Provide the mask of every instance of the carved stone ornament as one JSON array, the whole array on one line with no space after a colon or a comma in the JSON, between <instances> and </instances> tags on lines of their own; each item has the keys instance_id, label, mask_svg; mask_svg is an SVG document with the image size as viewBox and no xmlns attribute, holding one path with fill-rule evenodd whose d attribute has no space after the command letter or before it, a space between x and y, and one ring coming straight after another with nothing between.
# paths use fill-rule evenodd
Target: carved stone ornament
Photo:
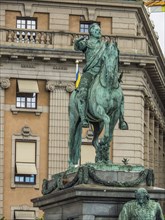
<instances>
[{"instance_id":1,"label":"carved stone ornament","mask_svg":"<svg viewBox=\"0 0 165 220\"><path fill-rule=\"evenodd\" d=\"M72 92L75 88L75 87L74 83L65 81L47 81L46 88L48 91L53 92L58 88L61 87L62 89L62 87L66 89L67 92Z\"/></svg>"},{"instance_id":2,"label":"carved stone ornament","mask_svg":"<svg viewBox=\"0 0 165 220\"><path fill-rule=\"evenodd\" d=\"M31 136L31 130L28 126L24 126L22 129L22 133L21 131L22 136L29 137L27 136Z\"/></svg>"},{"instance_id":3,"label":"carved stone ornament","mask_svg":"<svg viewBox=\"0 0 165 220\"><path fill-rule=\"evenodd\" d=\"M54 175L53 176L51 180L47 180L45 178L43 181L42 190L42 194L45 195L50 193L54 191L62 190L68 188L81 184L91 184L91 181L95 184L107 186L112 187L133 187L138 186L142 183L146 183L147 187L148 186L154 185L154 177L153 170L149 169L145 169L137 168L139 169L138 176L133 178L130 181L128 178L124 181L122 182L118 180L114 180L112 175L111 174L115 171L106 170L108 166L108 169L114 169L114 166L115 166L115 170L120 169L121 174L123 171L126 176L126 172L130 174L130 171L135 172L132 170L136 169L136 167L127 165L121 167L121 166L109 165L101 164L95 164L89 163L81 166L77 168L69 168L66 172L62 172ZM104 177L105 172L107 172L109 179L105 178L106 174ZM121 170L122 168L123 170L122 172ZM104 167L104 169L101 168ZM137 169L136 172L137 174Z\"/></svg>"},{"instance_id":4,"label":"carved stone ornament","mask_svg":"<svg viewBox=\"0 0 165 220\"><path fill-rule=\"evenodd\" d=\"M19 210L31 210L31 207L25 204L19 206Z\"/></svg>"},{"instance_id":5,"label":"carved stone ornament","mask_svg":"<svg viewBox=\"0 0 165 220\"><path fill-rule=\"evenodd\" d=\"M90 9L92 8L89 9L88 7L88 16L89 20L94 20L92 21L96 20L96 18L95 9Z\"/></svg>"},{"instance_id":6,"label":"carved stone ornament","mask_svg":"<svg viewBox=\"0 0 165 220\"><path fill-rule=\"evenodd\" d=\"M55 89L55 85L53 81L47 81L46 86L46 90L51 91L49 92L53 92Z\"/></svg>"},{"instance_id":7,"label":"carved stone ornament","mask_svg":"<svg viewBox=\"0 0 165 220\"><path fill-rule=\"evenodd\" d=\"M73 92L73 91L75 88L75 84L71 82L69 83L68 83L66 87L66 91L69 93Z\"/></svg>"},{"instance_id":8,"label":"carved stone ornament","mask_svg":"<svg viewBox=\"0 0 165 220\"><path fill-rule=\"evenodd\" d=\"M0 81L0 85L2 89L6 89L10 87L10 80L8 79L1 79Z\"/></svg>"}]
</instances>

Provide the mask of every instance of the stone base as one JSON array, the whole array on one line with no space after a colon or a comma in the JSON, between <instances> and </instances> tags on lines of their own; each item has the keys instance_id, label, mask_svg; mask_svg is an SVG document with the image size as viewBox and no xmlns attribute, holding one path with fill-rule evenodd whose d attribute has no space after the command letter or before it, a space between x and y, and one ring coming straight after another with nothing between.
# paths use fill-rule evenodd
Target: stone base
<instances>
[{"instance_id":1,"label":"stone base","mask_svg":"<svg viewBox=\"0 0 165 220\"><path fill-rule=\"evenodd\" d=\"M135 199L134 193L137 188L131 187L132 188L109 187L92 184L82 184L70 188L51 193L42 197L36 198L32 200L34 206L39 208L44 211L45 215L45 220L117 220L122 207L126 202ZM158 201L165 200L165 190L152 187L146 187L146 188L150 195L150 198Z\"/></svg>"},{"instance_id":2,"label":"stone base","mask_svg":"<svg viewBox=\"0 0 165 220\"><path fill-rule=\"evenodd\" d=\"M144 167L142 166L125 165L105 164L100 163L94 164L88 163L76 168L74 167L68 169L64 172L63 172L53 175L51 180L44 180L43 183L42 191L43 195L50 194L48 193L53 193L55 191L62 190L81 184L97 184L103 186L101 185L112 187L126 187L149 186L153 186L154 184L154 179L153 170L149 169L144 169Z\"/></svg>"},{"instance_id":3,"label":"stone base","mask_svg":"<svg viewBox=\"0 0 165 220\"><path fill-rule=\"evenodd\" d=\"M35 207L38 207L45 212L45 220L117 220L122 207L126 202L135 199L134 193L137 188L142 187L147 189L152 199L157 200L165 200L165 190L153 188L154 180L153 170L145 169L141 166L106 164L92 164L88 163L76 168L70 168L64 172L53 175L51 180L44 180L43 185L42 192L44 196L39 198L33 199L32 201Z\"/></svg>"}]
</instances>

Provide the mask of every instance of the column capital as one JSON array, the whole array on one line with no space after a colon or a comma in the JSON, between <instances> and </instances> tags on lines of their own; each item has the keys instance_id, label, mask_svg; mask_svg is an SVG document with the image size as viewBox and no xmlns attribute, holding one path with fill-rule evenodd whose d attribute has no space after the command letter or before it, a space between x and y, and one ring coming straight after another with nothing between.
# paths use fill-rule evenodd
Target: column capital
<instances>
[{"instance_id":1,"label":"column capital","mask_svg":"<svg viewBox=\"0 0 165 220\"><path fill-rule=\"evenodd\" d=\"M6 89L10 87L10 79L6 78L2 78L1 80L0 78L0 85L2 89Z\"/></svg>"},{"instance_id":2,"label":"column capital","mask_svg":"<svg viewBox=\"0 0 165 220\"><path fill-rule=\"evenodd\" d=\"M68 93L72 92L75 88L75 86L73 82L65 81L47 81L46 86L46 90L51 92L55 92L56 89L60 88L64 88Z\"/></svg>"}]
</instances>

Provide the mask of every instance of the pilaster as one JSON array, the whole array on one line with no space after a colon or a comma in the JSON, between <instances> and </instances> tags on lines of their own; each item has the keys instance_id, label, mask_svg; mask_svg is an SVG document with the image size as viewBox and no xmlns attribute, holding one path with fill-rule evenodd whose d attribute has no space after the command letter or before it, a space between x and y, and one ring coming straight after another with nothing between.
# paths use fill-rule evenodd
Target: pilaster
<instances>
[{"instance_id":1,"label":"pilaster","mask_svg":"<svg viewBox=\"0 0 165 220\"><path fill-rule=\"evenodd\" d=\"M0 218L3 217L3 188L4 170L4 113L5 95L5 89L9 88L10 86L10 80L5 78L1 78L3 79L0 79L0 111Z\"/></svg>"},{"instance_id":2,"label":"pilaster","mask_svg":"<svg viewBox=\"0 0 165 220\"><path fill-rule=\"evenodd\" d=\"M69 96L69 92L73 91L74 87L73 83L68 82L54 81L48 81L46 87L47 90L50 91L50 103L49 116L50 114L49 121L49 136L48 157L48 178L51 178L52 175L61 171L65 170L68 166L68 137L69 123L68 112Z\"/></svg>"}]
</instances>

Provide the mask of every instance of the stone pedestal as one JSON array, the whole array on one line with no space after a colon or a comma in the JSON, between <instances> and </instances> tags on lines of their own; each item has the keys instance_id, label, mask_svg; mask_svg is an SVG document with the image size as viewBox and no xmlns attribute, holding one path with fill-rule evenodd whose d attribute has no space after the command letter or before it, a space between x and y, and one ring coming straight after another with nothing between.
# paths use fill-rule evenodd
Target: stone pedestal
<instances>
[{"instance_id":1,"label":"stone pedestal","mask_svg":"<svg viewBox=\"0 0 165 220\"><path fill-rule=\"evenodd\" d=\"M129 188L113 187L109 187L92 184L82 184L70 188L59 191L55 191L52 193L32 200L34 206L39 208L44 211L45 215L45 220L117 220L122 207L126 202L135 199L134 193L137 188L133 187ZM146 187L146 188L150 195L151 199L158 200L158 201L165 200L165 190L152 187Z\"/></svg>"},{"instance_id":2,"label":"stone pedestal","mask_svg":"<svg viewBox=\"0 0 165 220\"><path fill-rule=\"evenodd\" d=\"M119 165L111 164L107 165L103 164L92 164L88 163L76 168L71 168L63 172L53 175L51 180L44 180L42 190L43 196L38 198L32 199L34 206L39 208L45 212L45 220L117 220L122 207L126 202L135 199L134 193L137 188L142 187L146 188L152 199L160 201L165 199L165 189L157 189L153 187L154 183L154 178L153 171L149 169L145 169L141 166Z\"/></svg>"}]
</instances>

